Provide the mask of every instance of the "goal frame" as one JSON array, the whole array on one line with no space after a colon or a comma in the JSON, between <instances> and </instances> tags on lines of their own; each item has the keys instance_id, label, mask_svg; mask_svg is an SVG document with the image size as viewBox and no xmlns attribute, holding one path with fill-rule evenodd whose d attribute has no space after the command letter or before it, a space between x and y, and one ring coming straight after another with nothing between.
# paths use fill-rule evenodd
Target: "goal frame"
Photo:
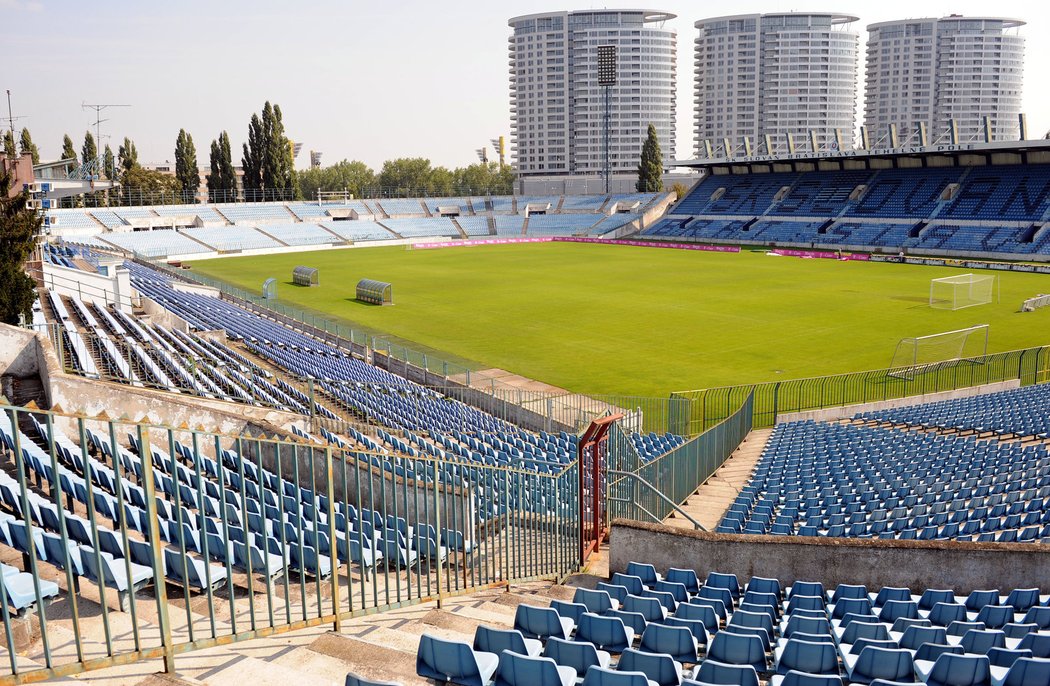
<instances>
[{"instance_id":1,"label":"goal frame","mask_svg":"<svg viewBox=\"0 0 1050 686\"><path fill-rule=\"evenodd\" d=\"M984 364L988 354L989 324L981 324L956 330L921 336L902 338L897 345L887 373L890 377L912 381L918 375L939 369L948 364L967 362L974 364ZM920 359L920 353L923 343L932 342L936 339L949 339L957 336L960 341L957 354L933 360ZM972 340L976 340L980 350L978 354L967 354L967 345Z\"/></svg>"},{"instance_id":2,"label":"goal frame","mask_svg":"<svg viewBox=\"0 0 1050 686\"><path fill-rule=\"evenodd\" d=\"M929 306L934 309L943 309L953 311L970 307L1000 302L1000 284L998 275L993 274L979 275L972 273L930 279ZM978 284L990 284L986 300L979 300L974 294L974 286ZM951 293L951 299L947 300L937 295L938 287L948 287L953 286ZM967 297L964 301L958 297L960 288L965 289Z\"/></svg>"}]
</instances>

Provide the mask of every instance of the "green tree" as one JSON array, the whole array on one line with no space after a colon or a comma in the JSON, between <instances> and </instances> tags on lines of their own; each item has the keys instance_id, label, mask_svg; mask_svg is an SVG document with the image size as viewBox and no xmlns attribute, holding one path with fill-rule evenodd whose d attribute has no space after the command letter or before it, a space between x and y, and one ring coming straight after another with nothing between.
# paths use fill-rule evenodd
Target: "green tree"
<instances>
[{"instance_id":1,"label":"green tree","mask_svg":"<svg viewBox=\"0 0 1050 686\"><path fill-rule=\"evenodd\" d=\"M212 140L210 152L210 173L206 179L210 202L227 201L235 197L237 185L236 174L232 161L231 145L227 132L223 131L217 140Z\"/></svg>"},{"instance_id":2,"label":"green tree","mask_svg":"<svg viewBox=\"0 0 1050 686\"><path fill-rule=\"evenodd\" d=\"M42 216L27 207L29 195L26 191L9 198L12 174L0 172L0 283L4 284L0 291L0 321L9 324L18 324L20 316L27 319L31 317L32 305L36 298L35 283L25 272L24 265L35 244L43 223Z\"/></svg>"},{"instance_id":3,"label":"green tree","mask_svg":"<svg viewBox=\"0 0 1050 686\"><path fill-rule=\"evenodd\" d=\"M90 131L86 131L81 153L81 159L84 164L88 164L97 159L98 155L97 146L94 137Z\"/></svg>"},{"instance_id":4,"label":"green tree","mask_svg":"<svg viewBox=\"0 0 1050 686\"><path fill-rule=\"evenodd\" d=\"M134 167L124 173L122 182L129 195L129 202L133 200L145 204L164 204L176 202L181 196L182 186L176 177L153 170L147 170L136 163Z\"/></svg>"},{"instance_id":5,"label":"green tree","mask_svg":"<svg viewBox=\"0 0 1050 686\"><path fill-rule=\"evenodd\" d=\"M104 174L106 178L111 180L115 178L116 174L115 167L115 160L113 152L109 144L106 144L103 155Z\"/></svg>"},{"instance_id":6,"label":"green tree","mask_svg":"<svg viewBox=\"0 0 1050 686\"><path fill-rule=\"evenodd\" d=\"M10 129L4 132L3 144L4 150L4 154L8 157L12 159L17 156L17 151L14 134Z\"/></svg>"},{"instance_id":7,"label":"green tree","mask_svg":"<svg viewBox=\"0 0 1050 686\"><path fill-rule=\"evenodd\" d=\"M418 195L424 193L429 183L432 170L430 160L423 158L400 158L386 161L383 166L378 179L382 194L402 196Z\"/></svg>"},{"instance_id":8,"label":"green tree","mask_svg":"<svg viewBox=\"0 0 1050 686\"><path fill-rule=\"evenodd\" d=\"M638 181L636 186L637 192L659 192L662 188L662 156L658 140L656 128L653 124L649 124L646 139L643 145L640 162L638 168Z\"/></svg>"},{"instance_id":9,"label":"green tree","mask_svg":"<svg viewBox=\"0 0 1050 686\"><path fill-rule=\"evenodd\" d=\"M243 172L242 183L245 193L245 201L258 200L257 192L262 188L262 163L265 146L265 138L262 122L258 114L253 114L249 126L248 141L242 145L242 168Z\"/></svg>"},{"instance_id":10,"label":"green tree","mask_svg":"<svg viewBox=\"0 0 1050 686\"><path fill-rule=\"evenodd\" d=\"M514 176L509 164L502 167L495 161L487 163L478 163L461 168L455 169L455 193L468 195L477 194L505 195L512 193Z\"/></svg>"},{"instance_id":11,"label":"green tree","mask_svg":"<svg viewBox=\"0 0 1050 686\"><path fill-rule=\"evenodd\" d=\"M289 190L295 193L296 180L294 172L291 143L286 136L280 107L267 101L264 106L261 118L264 140L261 174L262 185L266 192L267 197L275 199L281 197L281 193Z\"/></svg>"},{"instance_id":12,"label":"green tree","mask_svg":"<svg viewBox=\"0 0 1050 686\"><path fill-rule=\"evenodd\" d=\"M125 137L118 149L118 170L121 177L139 165L136 146L130 138Z\"/></svg>"},{"instance_id":13,"label":"green tree","mask_svg":"<svg viewBox=\"0 0 1050 686\"><path fill-rule=\"evenodd\" d=\"M361 161L353 161L343 160L335 164L325 167L319 167L297 172L297 176L306 198L313 200L317 198L317 191L347 191L355 197L364 197L373 192L376 185L376 176L374 171Z\"/></svg>"},{"instance_id":14,"label":"green tree","mask_svg":"<svg viewBox=\"0 0 1050 686\"><path fill-rule=\"evenodd\" d=\"M184 129L180 129L176 143L175 156L176 178L179 182L184 195L183 201L196 203L196 197L199 187L199 174L197 163L196 149L191 135L187 133Z\"/></svg>"},{"instance_id":15,"label":"green tree","mask_svg":"<svg viewBox=\"0 0 1050 686\"><path fill-rule=\"evenodd\" d=\"M31 156L33 165L36 165L40 163L40 157L38 148L33 142L28 128L23 128L20 137L20 148L21 154L25 155L27 154Z\"/></svg>"},{"instance_id":16,"label":"green tree","mask_svg":"<svg viewBox=\"0 0 1050 686\"><path fill-rule=\"evenodd\" d=\"M75 165L78 161L77 155L71 138L66 134L63 139L63 144L61 158L63 160L72 160Z\"/></svg>"}]
</instances>

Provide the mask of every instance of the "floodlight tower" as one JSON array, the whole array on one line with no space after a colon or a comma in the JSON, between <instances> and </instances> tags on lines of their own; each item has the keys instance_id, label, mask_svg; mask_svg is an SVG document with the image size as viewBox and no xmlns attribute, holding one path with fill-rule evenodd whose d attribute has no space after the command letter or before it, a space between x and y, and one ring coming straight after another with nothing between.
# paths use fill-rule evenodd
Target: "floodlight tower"
<instances>
[{"instance_id":1,"label":"floodlight tower","mask_svg":"<svg viewBox=\"0 0 1050 686\"><path fill-rule=\"evenodd\" d=\"M604 147L604 160L605 194L610 193L610 177L611 173L610 154L610 93L611 87L617 84L617 58L615 45L600 45L598 49L598 78L599 86L603 89L604 99L603 133Z\"/></svg>"}]
</instances>

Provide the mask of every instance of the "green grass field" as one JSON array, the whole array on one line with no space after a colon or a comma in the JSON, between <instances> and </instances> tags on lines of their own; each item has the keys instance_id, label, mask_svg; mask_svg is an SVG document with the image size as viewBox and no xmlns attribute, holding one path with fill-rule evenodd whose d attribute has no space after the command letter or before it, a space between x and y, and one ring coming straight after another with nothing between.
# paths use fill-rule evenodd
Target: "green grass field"
<instances>
[{"instance_id":1,"label":"green grass field","mask_svg":"<svg viewBox=\"0 0 1050 686\"><path fill-rule=\"evenodd\" d=\"M620 246L547 243L408 251L404 247L339 250L194 261L191 268L258 294L265 278L277 277L280 301L329 314L333 319L383 332L482 366L501 368L578 392L664 396L672 391L882 368L887 367L899 339L990 323L990 352L1050 343L1050 308L1023 314L1017 312L1022 299L1050 291L1050 275L1000 273L1001 303L955 311L935 310L928 307L929 279L961 273L965 270L907 265L777 257L755 252L732 254ZM356 282L365 277L393 283L394 307L367 306L354 301ZM298 264L319 268L320 287L304 288L291 285L291 269Z\"/></svg>"}]
</instances>

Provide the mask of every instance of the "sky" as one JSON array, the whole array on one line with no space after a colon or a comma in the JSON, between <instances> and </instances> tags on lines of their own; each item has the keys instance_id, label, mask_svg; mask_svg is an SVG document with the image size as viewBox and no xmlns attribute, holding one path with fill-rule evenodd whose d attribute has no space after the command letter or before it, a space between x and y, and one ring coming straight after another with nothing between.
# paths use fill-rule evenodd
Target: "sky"
<instances>
[{"instance_id":1,"label":"sky","mask_svg":"<svg viewBox=\"0 0 1050 686\"><path fill-rule=\"evenodd\" d=\"M880 2L737 0L730 7L680 0L647 4L467 1L389 0L385 2L284 0L147 1L0 0L0 90L10 89L16 129L28 127L45 160L59 157L63 133L69 133L79 151L86 130L95 128L95 111L84 104L123 104L102 111L101 133L115 151L125 135L135 140L141 163L171 162L178 130L183 127L195 138L200 166L207 166L209 143L224 129L230 133L237 164L251 114L269 100L281 106L287 135L304 146L295 163L301 169L309 164L309 149L323 152L323 165L356 158L378 170L386 159L423 156L440 166L457 167L477 162L475 151L493 138L504 135L510 145L508 18L536 12L613 7L648 7L679 15L667 24L678 32L677 158L690 157L693 143L693 22L710 16L759 12L828 10L855 15L863 49L868 23L915 17L988 14L989 3L965 0L914 3L894 0ZM1004 0L994 5L995 15L1025 19L1026 54L1023 111L1027 113L1030 137L1042 137L1050 128L1050 90L1041 84L1050 62L1050 3ZM7 105L0 103L6 129ZM858 101L858 126L864 108Z\"/></svg>"}]
</instances>

